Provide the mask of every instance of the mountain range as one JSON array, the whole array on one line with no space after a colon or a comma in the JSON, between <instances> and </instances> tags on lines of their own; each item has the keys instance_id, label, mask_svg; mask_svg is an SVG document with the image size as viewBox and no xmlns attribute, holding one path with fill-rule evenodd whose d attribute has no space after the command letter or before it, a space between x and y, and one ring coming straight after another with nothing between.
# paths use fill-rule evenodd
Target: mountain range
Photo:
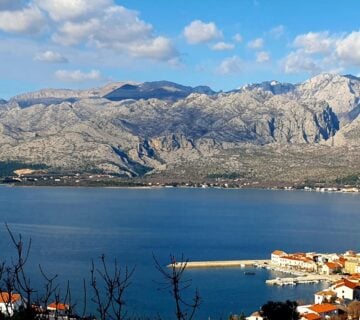
<instances>
[{"instance_id":1,"label":"mountain range","mask_svg":"<svg viewBox=\"0 0 360 320\"><path fill-rule=\"evenodd\" d=\"M294 84L271 81L247 85L228 92L216 92L206 86L189 87L166 81L146 82L116 82L97 89L81 90L45 89L12 97L8 101L0 100L0 161L14 161L30 164L43 164L55 171L68 172L82 172L101 171L128 177L148 175L179 180L203 179L209 177L232 175L244 180L294 182L333 180L360 173L359 151L360 133L360 79L351 75L320 74L302 83Z\"/></svg>"}]
</instances>

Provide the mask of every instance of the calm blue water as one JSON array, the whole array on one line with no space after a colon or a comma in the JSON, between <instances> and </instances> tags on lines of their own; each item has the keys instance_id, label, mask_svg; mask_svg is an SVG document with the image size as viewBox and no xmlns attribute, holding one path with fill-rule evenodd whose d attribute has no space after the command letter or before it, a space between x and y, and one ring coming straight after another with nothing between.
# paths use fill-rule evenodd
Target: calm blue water
<instances>
[{"instance_id":1,"label":"calm blue water","mask_svg":"<svg viewBox=\"0 0 360 320\"><path fill-rule=\"evenodd\" d=\"M13 231L32 238L32 250L28 270L36 285L41 284L37 266L39 262L48 273L57 273L62 283L71 280L75 296L80 296L79 288L83 278L89 276L91 258L97 259L103 252L110 260L115 257L124 265L136 268L133 283L127 295L127 305L131 314L154 316L158 313L166 317L173 311L167 290L160 290L162 279L154 266L152 254L163 264L167 264L170 252L180 257L182 253L191 260L217 260L267 258L274 249L282 249L286 251L305 251L342 252L349 249L359 250L360 244L360 195L251 190L191 189L123 189L79 188L18 188L0 187L0 222L7 222ZM322 285L305 285L289 288L268 287L264 283L267 278L278 276L266 270L256 270L256 276L245 276L241 269L213 269L209 270L187 270L186 277L192 279L193 287L198 287L203 301L198 314L198 319L219 318L243 311L247 314L257 309L268 300L301 299L311 301L315 291L320 289ZM0 251L3 258L9 259L12 250L5 228L0 225Z\"/></svg>"}]
</instances>

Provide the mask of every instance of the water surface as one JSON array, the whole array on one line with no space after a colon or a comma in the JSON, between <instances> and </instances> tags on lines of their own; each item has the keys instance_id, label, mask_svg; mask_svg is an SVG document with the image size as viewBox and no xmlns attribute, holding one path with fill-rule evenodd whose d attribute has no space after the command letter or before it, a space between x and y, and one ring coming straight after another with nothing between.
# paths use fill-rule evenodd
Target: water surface
<instances>
[{"instance_id":1,"label":"water surface","mask_svg":"<svg viewBox=\"0 0 360 320\"><path fill-rule=\"evenodd\" d=\"M192 189L116 189L94 188L18 188L0 187L0 221L8 223L13 231L32 238L32 251L28 269L36 284L40 284L37 267L40 263L48 273L57 273L64 283L68 278L73 285L75 296L80 296L80 285L83 278L88 277L91 259L96 259L103 253L111 260L116 257L121 264L136 268L133 283L127 296L130 313L168 316L172 311L166 290L160 290L162 278L155 268L152 256L154 254L162 265L168 263L169 254L183 255L192 260L267 259L273 250L299 251L340 252L350 249L358 250L360 242L360 222L359 215L360 195L254 190ZM315 291L321 289L322 285L304 285L288 288L267 287L264 283L267 278L277 276L266 270L257 270L255 276L245 276L242 269L189 270L185 275L193 280L193 287L198 287L203 301L198 318L218 318L243 311L247 314L257 309L268 300L301 299L311 301ZM13 253L5 228L0 226L0 248L3 258L8 258Z\"/></svg>"}]
</instances>

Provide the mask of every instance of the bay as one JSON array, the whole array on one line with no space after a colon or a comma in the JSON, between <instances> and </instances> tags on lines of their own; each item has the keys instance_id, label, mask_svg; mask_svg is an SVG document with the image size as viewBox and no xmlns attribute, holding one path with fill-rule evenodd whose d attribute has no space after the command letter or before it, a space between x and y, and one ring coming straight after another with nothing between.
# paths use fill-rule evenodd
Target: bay
<instances>
[{"instance_id":1,"label":"bay","mask_svg":"<svg viewBox=\"0 0 360 320\"><path fill-rule=\"evenodd\" d=\"M169 318L173 311L172 302L166 290L161 290L163 280L154 265L153 254L163 266L168 263L170 253L180 258L182 254L190 260L268 259L272 250L279 249L290 252L296 251L343 252L349 249L358 250L360 243L359 194L315 193L295 191L244 190L163 188L155 189L67 188L20 188L0 187L0 222L7 222L13 232L32 239L31 255L27 268L35 286L40 287L42 282L38 269L39 263L48 274L58 274L62 286L70 279L75 298L81 306L82 278L89 279L91 259L98 261L98 257L103 254L112 262L115 257L122 266L136 267L132 283L126 297L129 314L154 316L158 313L165 318ZM269 300L299 299L310 302L315 291L323 288L323 284L281 288L265 286L265 280L279 275L266 270L255 270L255 276L246 276L243 269L220 269L186 270L186 277L192 280L192 288L198 287L203 301L197 319L216 319L225 318L231 313L250 313ZM0 250L2 258L9 260L14 251L4 226L0 226Z\"/></svg>"}]
</instances>

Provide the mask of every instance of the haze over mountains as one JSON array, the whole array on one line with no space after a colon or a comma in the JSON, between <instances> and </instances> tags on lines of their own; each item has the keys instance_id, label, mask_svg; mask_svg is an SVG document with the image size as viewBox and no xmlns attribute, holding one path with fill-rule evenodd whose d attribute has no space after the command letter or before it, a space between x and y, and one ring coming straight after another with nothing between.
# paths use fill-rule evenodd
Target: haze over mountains
<instances>
[{"instance_id":1,"label":"haze over mountains","mask_svg":"<svg viewBox=\"0 0 360 320\"><path fill-rule=\"evenodd\" d=\"M97 89L81 90L62 90L48 89L16 96L7 101L0 101L0 161L18 161L28 163L45 164L55 170L72 172L98 170L128 176L139 176L146 172L181 179L203 178L210 174L236 173L238 177L266 181L288 181L332 179L360 172L359 158L360 118L360 79L350 75L320 74L298 85L273 81L247 85L227 93L215 92L206 86L190 87L164 81L142 83L126 82L113 83Z\"/></svg>"}]
</instances>

